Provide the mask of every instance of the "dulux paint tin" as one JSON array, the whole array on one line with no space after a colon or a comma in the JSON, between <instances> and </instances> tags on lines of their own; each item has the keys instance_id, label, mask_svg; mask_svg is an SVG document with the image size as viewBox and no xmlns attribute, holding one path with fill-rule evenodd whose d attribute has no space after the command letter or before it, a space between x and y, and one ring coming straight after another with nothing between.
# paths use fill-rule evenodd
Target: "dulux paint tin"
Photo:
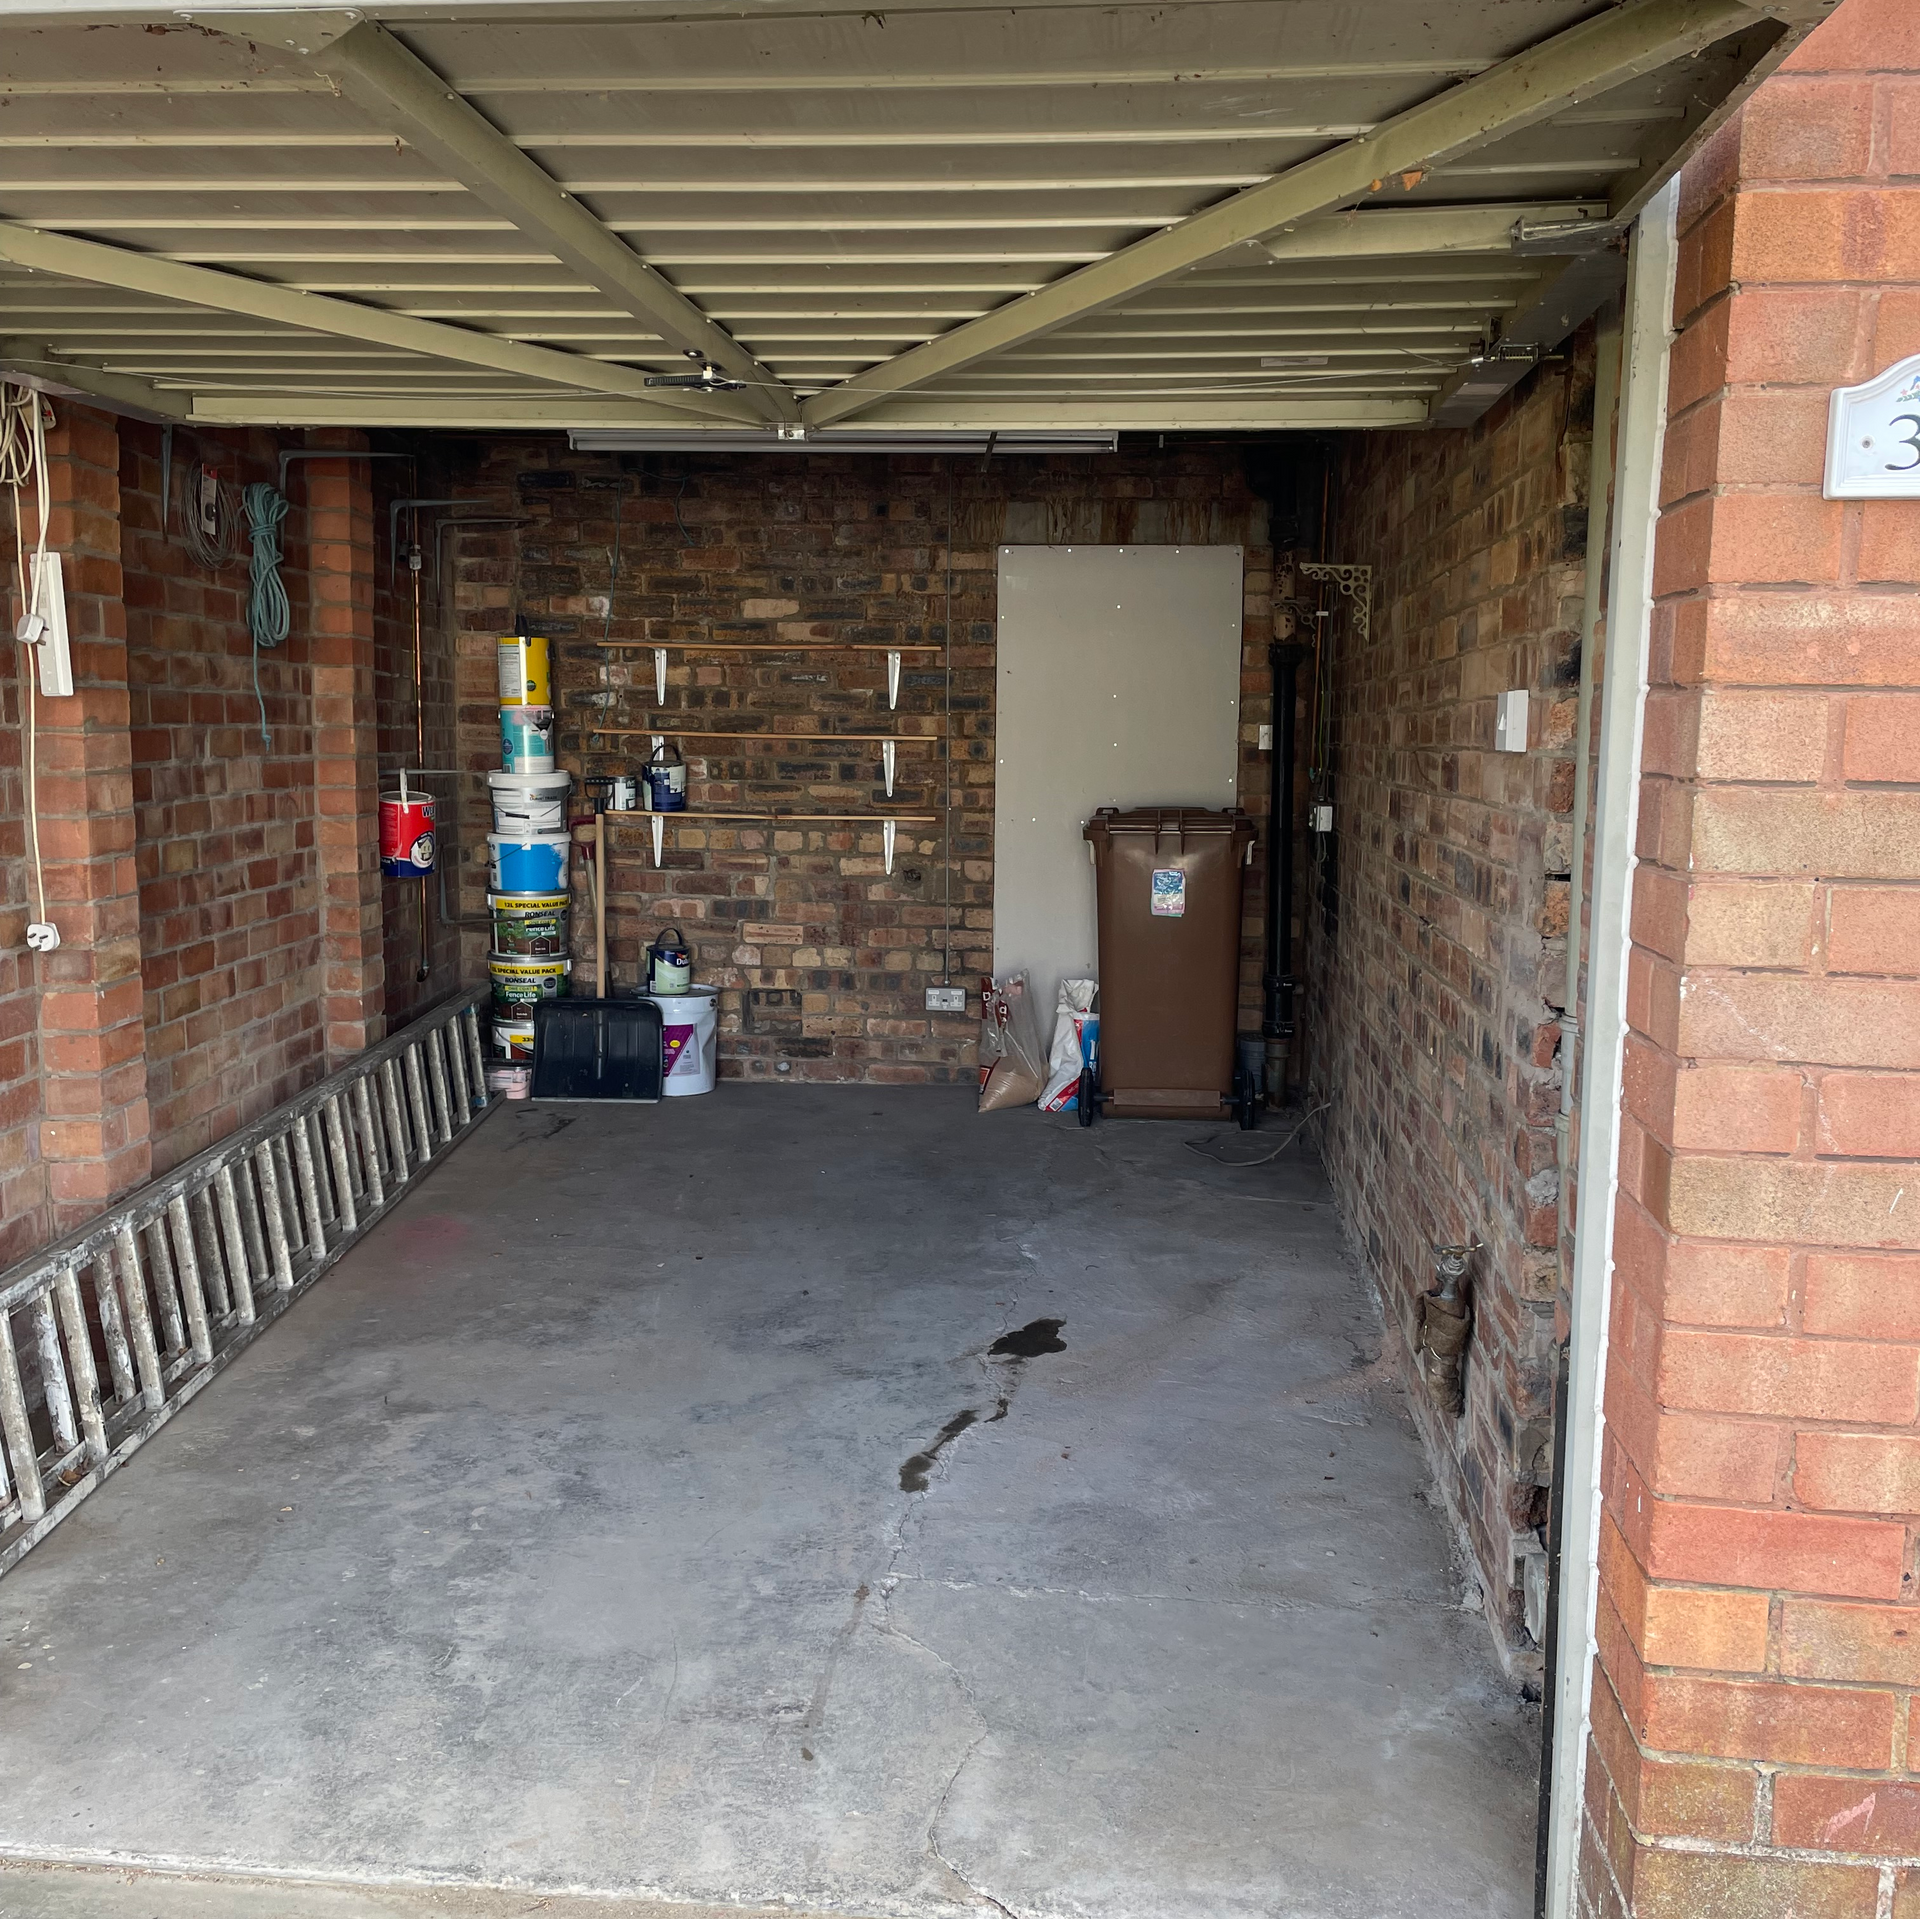
<instances>
[{"instance_id":1,"label":"dulux paint tin","mask_svg":"<svg viewBox=\"0 0 1920 1919\"><path fill-rule=\"evenodd\" d=\"M688 771L685 761L670 743L663 743L642 769L650 810L658 812L683 812L687 805Z\"/></svg>"}]
</instances>

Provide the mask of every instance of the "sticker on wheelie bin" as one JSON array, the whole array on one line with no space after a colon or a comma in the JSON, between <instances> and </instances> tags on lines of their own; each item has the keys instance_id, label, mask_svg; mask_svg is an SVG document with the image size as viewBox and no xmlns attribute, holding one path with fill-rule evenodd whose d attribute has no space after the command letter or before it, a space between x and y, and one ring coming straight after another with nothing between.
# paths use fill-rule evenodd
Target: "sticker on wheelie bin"
<instances>
[{"instance_id":1,"label":"sticker on wheelie bin","mask_svg":"<svg viewBox=\"0 0 1920 1919\"><path fill-rule=\"evenodd\" d=\"M1183 917L1186 905L1186 877L1184 871L1176 869L1155 869L1151 876L1151 914L1158 917Z\"/></svg>"}]
</instances>

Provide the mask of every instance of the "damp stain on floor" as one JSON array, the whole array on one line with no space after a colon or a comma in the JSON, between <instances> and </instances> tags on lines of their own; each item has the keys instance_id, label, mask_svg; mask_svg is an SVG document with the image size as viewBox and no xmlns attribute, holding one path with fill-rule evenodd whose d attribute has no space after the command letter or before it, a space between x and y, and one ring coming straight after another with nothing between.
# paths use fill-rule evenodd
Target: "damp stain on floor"
<instances>
[{"instance_id":1,"label":"damp stain on floor","mask_svg":"<svg viewBox=\"0 0 1920 1919\"><path fill-rule=\"evenodd\" d=\"M933 1443L925 1450L909 1457L899 1468L899 1487L904 1492L923 1492L927 1490L932 1467L943 1449L979 1419L978 1412L967 1408L948 1420Z\"/></svg>"},{"instance_id":2,"label":"damp stain on floor","mask_svg":"<svg viewBox=\"0 0 1920 1919\"><path fill-rule=\"evenodd\" d=\"M1484 1619L1461 1611L1446 1529L1369 1300L1310 1164L1213 1173L1234 1186L1197 1199L1181 1126L1114 1120L1090 1137L1035 1112L979 1120L966 1087L875 1091L880 1127L839 1088L725 1084L713 1098L603 1111L555 1136L549 1115L508 1106L486 1122L155 1440L0 1581L0 1640L56 1636L58 1658L23 1651L0 1672L0 1855L327 1881L283 1907L248 1889L217 1905L198 1875L168 1904L150 1875L109 1906L93 1876L61 1907L0 1865L7 1919L315 1919L444 1909L563 1909L577 1896L675 1911L1054 1919L1528 1919L1538 1726L1491 1667ZM979 1136L990 1125L997 1159L983 1204ZM102 1768L101 1726L132 1728Z\"/></svg>"},{"instance_id":3,"label":"damp stain on floor","mask_svg":"<svg viewBox=\"0 0 1920 1919\"><path fill-rule=\"evenodd\" d=\"M1066 1321L1056 1318L1040 1318L1009 1332L995 1340L988 1350L989 1356L997 1358L1026 1359L1066 1350L1065 1341L1059 1337Z\"/></svg>"}]
</instances>

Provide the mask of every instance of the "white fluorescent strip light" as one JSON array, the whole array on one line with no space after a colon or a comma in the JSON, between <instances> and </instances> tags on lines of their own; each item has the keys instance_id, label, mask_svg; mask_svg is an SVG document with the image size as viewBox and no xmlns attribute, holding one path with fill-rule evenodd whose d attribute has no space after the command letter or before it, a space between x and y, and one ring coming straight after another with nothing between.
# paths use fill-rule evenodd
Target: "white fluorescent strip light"
<instances>
[{"instance_id":1,"label":"white fluorescent strip light","mask_svg":"<svg viewBox=\"0 0 1920 1919\"><path fill-rule=\"evenodd\" d=\"M1026 455L1115 451L1119 437L1117 430L1077 429L990 432L980 429L885 430L852 428L805 431L770 426L764 429L731 427L711 430L668 428L573 428L568 433L570 450L584 452L639 451L692 452L993 453Z\"/></svg>"}]
</instances>

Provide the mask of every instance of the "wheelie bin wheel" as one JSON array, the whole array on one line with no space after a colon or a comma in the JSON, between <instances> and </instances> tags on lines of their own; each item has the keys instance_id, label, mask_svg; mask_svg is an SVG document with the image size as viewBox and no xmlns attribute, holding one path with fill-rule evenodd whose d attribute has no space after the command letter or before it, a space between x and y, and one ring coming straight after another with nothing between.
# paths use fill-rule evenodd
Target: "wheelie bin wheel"
<instances>
[{"instance_id":1,"label":"wheelie bin wheel","mask_svg":"<svg viewBox=\"0 0 1920 1919\"><path fill-rule=\"evenodd\" d=\"M1084 1128L1092 1126L1096 1118L1099 1097L1095 1075L1090 1068L1083 1068L1078 1084L1076 1101L1079 1125Z\"/></svg>"}]
</instances>

